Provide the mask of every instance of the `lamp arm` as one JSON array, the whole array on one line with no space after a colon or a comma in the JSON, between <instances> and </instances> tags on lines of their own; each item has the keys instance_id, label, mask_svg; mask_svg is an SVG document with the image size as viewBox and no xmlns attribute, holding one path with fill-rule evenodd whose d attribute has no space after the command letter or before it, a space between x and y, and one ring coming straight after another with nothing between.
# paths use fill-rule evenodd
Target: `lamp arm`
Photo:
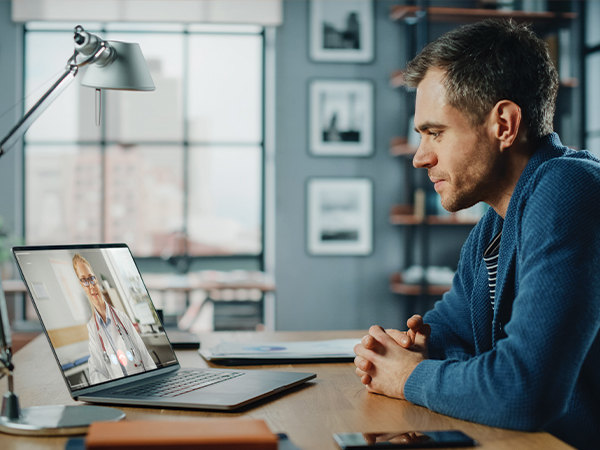
<instances>
[{"instance_id":1,"label":"lamp arm","mask_svg":"<svg viewBox=\"0 0 600 450\"><path fill-rule=\"evenodd\" d=\"M0 157L15 144L20 139L30 126L43 112L66 88L74 79L77 74L79 68L74 65L69 65L66 70L54 84L21 119L10 131L6 137L0 143Z\"/></svg>"},{"instance_id":2,"label":"lamp arm","mask_svg":"<svg viewBox=\"0 0 600 450\"><path fill-rule=\"evenodd\" d=\"M68 61L66 70L54 84L22 118L10 131L6 137L0 143L0 157L15 144L22 137L29 127L66 88L73 81L79 70L79 68L89 64L97 63L102 66L110 63L115 56L109 44L105 41L100 40L97 36L86 33L80 25L75 28L75 35L76 45L80 45ZM78 62L78 56L84 56L82 61ZM90 36L93 40L90 44Z\"/></svg>"}]
</instances>

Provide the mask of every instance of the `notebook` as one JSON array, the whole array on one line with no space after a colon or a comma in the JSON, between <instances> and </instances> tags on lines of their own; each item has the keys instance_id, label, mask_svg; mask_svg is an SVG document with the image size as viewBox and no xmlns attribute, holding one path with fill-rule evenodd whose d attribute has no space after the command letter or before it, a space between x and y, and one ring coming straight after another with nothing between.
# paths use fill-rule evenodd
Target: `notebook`
<instances>
[{"instance_id":1,"label":"notebook","mask_svg":"<svg viewBox=\"0 0 600 450\"><path fill-rule=\"evenodd\" d=\"M210 349L200 349L199 352L203 358L215 364L233 366L248 365L322 363L351 362L355 359L354 346L359 343L360 339L336 339L330 340L289 342L246 343L230 342L222 342Z\"/></svg>"},{"instance_id":2,"label":"notebook","mask_svg":"<svg viewBox=\"0 0 600 450\"><path fill-rule=\"evenodd\" d=\"M187 369L181 367L147 290L129 248L124 244L94 244L94 245L26 246L14 247L13 252L19 269L72 398L93 403L171 408L233 410L294 387L316 377L315 373L303 373L276 371L216 369Z\"/></svg>"}]
</instances>

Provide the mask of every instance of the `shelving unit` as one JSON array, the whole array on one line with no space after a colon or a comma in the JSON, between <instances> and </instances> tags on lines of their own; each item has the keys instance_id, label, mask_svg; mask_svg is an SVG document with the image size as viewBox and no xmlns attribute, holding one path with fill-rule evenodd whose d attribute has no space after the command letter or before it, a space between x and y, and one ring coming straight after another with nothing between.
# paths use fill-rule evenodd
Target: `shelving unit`
<instances>
[{"instance_id":1,"label":"shelving unit","mask_svg":"<svg viewBox=\"0 0 600 450\"><path fill-rule=\"evenodd\" d=\"M414 55L430 41L429 30L430 23L468 24L490 18L511 18L518 22L533 23L533 28L541 34L555 32L562 27L569 27L578 16L577 12L548 11L544 12L514 11L442 7L429 7L427 1L417 1L418 5L406 5L392 6L389 18L407 27L406 33L410 56ZM406 267L414 263L414 251L418 242L420 249L420 264L425 268L430 265L429 250L430 227L462 226L471 227L477 223L477 219L466 219L455 214L447 215L431 215L424 212L415 213L415 207L410 204L398 204L392 206L390 212L390 222L395 225L406 227L406 254L405 263ZM399 158L406 167L407 191L409 201L413 201L415 189L431 190L425 172L422 176L412 167L411 160L417 150L416 146L409 144L407 136L393 137L390 143L390 155ZM415 299L443 295L451 286L428 284L426 278L419 284L406 284L401 273L393 273L390 279L390 291ZM566 77L562 76L559 91L565 92L569 101L578 93L579 81L577 77ZM391 74L389 83L394 88L405 89L404 70L398 69ZM572 122L575 127L576 122L573 117Z\"/></svg>"}]
</instances>

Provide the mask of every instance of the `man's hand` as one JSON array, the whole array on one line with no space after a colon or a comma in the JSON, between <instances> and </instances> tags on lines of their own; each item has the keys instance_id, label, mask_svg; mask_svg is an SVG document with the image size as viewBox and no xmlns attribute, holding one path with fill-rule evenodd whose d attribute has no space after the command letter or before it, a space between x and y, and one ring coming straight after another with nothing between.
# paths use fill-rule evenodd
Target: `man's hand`
<instances>
[{"instance_id":1,"label":"man's hand","mask_svg":"<svg viewBox=\"0 0 600 450\"><path fill-rule=\"evenodd\" d=\"M421 316L415 315L409 319L407 323L409 330L405 332L391 329L385 330L378 326L371 327L367 336L363 337L360 344L356 345L354 350L357 355L355 362L357 375L361 378L361 382L366 385L368 391L396 398L404 398L404 384L414 369L419 363L427 358L427 344L431 331L430 326L423 323Z\"/></svg>"}]
</instances>

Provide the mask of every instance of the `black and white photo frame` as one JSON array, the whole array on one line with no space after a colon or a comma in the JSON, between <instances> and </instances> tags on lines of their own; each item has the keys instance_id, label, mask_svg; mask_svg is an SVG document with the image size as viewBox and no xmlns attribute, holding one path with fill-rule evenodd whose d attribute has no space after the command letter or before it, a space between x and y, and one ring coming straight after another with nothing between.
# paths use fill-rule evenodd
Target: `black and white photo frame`
<instances>
[{"instance_id":1,"label":"black and white photo frame","mask_svg":"<svg viewBox=\"0 0 600 450\"><path fill-rule=\"evenodd\" d=\"M374 26L373 5L370 0L311 0L310 5L310 56L313 61L324 62L363 63L371 62L374 57Z\"/></svg>"},{"instance_id":2,"label":"black and white photo frame","mask_svg":"<svg viewBox=\"0 0 600 450\"><path fill-rule=\"evenodd\" d=\"M310 83L309 92L309 150L312 155L319 156L357 156L364 157L372 155L374 150L373 127L373 116L374 112L373 97L373 82L361 80L314 80Z\"/></svg>"},{"instance_id":3,"label":"black and white photo frame","mask_svg":"<svg viewBox=\"0 0 600 450\"><path fill-rule=\"evenodd\" d=\"M310 255L370 255L373 250L373 185L371 180L367 178L323 178L318 177L307 180L307 250Z\"/></svg>"}]
</instances>

